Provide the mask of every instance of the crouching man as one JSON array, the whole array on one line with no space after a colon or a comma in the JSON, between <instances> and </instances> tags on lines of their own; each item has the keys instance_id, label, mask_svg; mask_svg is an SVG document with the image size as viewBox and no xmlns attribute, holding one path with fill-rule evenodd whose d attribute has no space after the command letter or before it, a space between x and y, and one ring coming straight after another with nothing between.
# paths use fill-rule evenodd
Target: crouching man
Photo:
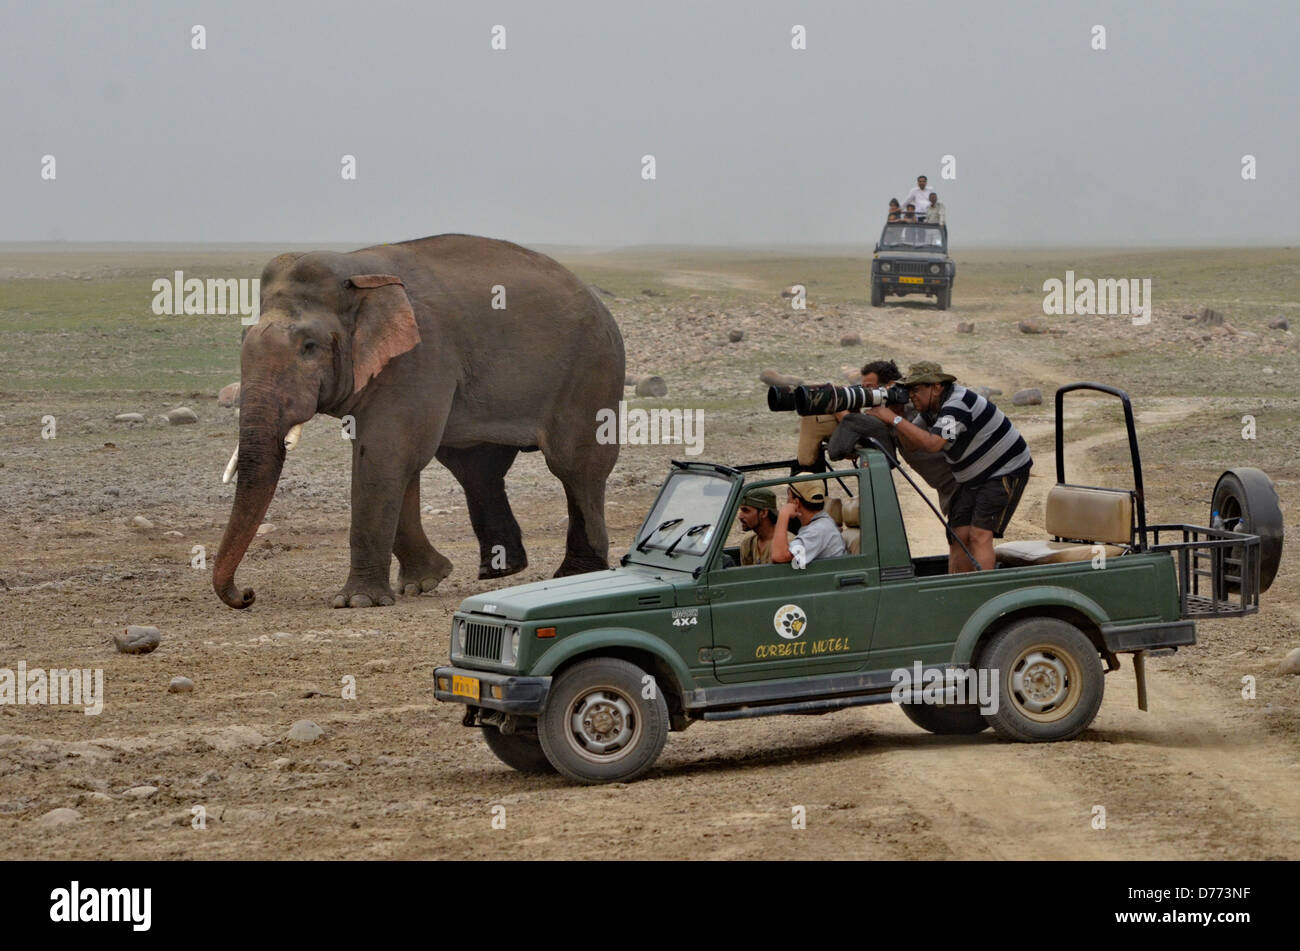
<instances>
[{"instance_id":1,"label":"crouching man","mask_svg":"<svg viewBox=\"0 0 1300 951\"><path fill-rule=\"evenodd\" d=\"M866 411L892 426L902 445L928 452L943 451L958 484L949 509L949 523L956 538L966 545L984 570L995 568L994 539L1002 537L1024 491L1032 464L1029 448L1010 420L991 401L960 385L936 363L924 362L913 365L903 383L929 430L905 420L886 407L874 407ZM956 541L950 544L949 571L953 573L975 569Z\"/></svg>"}]
</instances>

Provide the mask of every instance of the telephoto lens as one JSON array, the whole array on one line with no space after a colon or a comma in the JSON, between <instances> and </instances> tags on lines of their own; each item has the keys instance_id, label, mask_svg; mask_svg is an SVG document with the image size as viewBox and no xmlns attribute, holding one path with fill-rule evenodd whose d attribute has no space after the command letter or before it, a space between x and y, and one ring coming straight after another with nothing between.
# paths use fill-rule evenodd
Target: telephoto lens
<instances>
[{"instance_id":1,"label":"telephoto lens","mask_svg":"<svg viewBox=\"0 0 1300 951\"><path fill-rule=\"evenodd\" d=\"M796 387L794 393L795 410L802 416L829 415L843 411L855 411L867 406L879 406L888 403L907 403L908 395L906 389L896 383L888 387L869 388L859 385L838 386L829 384Z\"/></svg>"},{"instance_id":2,"label":"telephoto lens","mask_svg":"<svg viewBox=\"0 0 1300 951\"><path fill-rule=\"evenodd\" d=\"M771 385L768 390L767 399L769 410L775 412L787 412L796 410L795 386L787 385Z\"/></svg>"}]
</instances>

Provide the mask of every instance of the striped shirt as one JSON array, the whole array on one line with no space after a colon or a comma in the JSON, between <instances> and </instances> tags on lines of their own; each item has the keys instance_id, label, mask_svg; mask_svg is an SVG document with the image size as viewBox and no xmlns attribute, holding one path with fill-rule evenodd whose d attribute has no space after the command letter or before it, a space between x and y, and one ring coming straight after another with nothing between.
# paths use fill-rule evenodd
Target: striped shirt
<instances>
[{"instance_id":1,"label":"striped shirt","mask_svg":"<svg viewBox=\"0 0 1300 951\"><path fill-rule=\"evenodd\" d=\"M938 411L936 420L929 431L945 438L944 453L959 483L980 482L1001 477L1033 464L1029 448L1010 420L992 403L974 391L953 383L950 392Z\"/></svg>"}]
</instances>

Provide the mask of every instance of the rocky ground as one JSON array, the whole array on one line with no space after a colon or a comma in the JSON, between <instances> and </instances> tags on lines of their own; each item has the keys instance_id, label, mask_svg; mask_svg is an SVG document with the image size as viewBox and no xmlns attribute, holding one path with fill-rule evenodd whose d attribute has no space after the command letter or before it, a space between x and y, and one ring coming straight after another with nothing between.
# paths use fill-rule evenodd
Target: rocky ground
<instances>
[{"instance_id":1,"label":"rocky ground","mask_svg":"<svg viewBox=\"0 0 1300 951\"><path fill-rule=\"evenodd\" d=\"M210 590L210 565L234 490L219 480L236 438L236 412L215 402L229 372L192 390L141 383L115 392L17 387L0 405L0 667L102 667L106 702L98 717L65 708L0 706L0 825L9 857L142 858L733 858L1294 858L1300 855L1300 678L1278 672L1285 654L1300 643L1300 571L1290 559L1257 617L1201 624L1199 645L1150 662L1151 712L1136 711L1131 669L1107 676L1107 699L1094 726L1075 742L1034 746L924 734L889 705L807 717L699 724L671 737L659 765L641 782L590 789L514 773L499 763L453 707L431 703L430 672L447 658L449 615L463 596L483 590L462 493L446 471L432 465L421 484L427 531L457 567L437 592L383 609L332 611L327 603L346 575L349 457L332 419L312 422L286 467L265 534L249 550L239 580L258 589L258 604L243 613L224 608ZM796 312L778 290L801 279L799 261L736 266L575 256L570 263L609 294L635 372L662 375L668 396L635 404L705 410L704 458L733 463L790 456L796 421L767 412L757 374L768 367L818 382L878 356L939 360L969 383L1011 392L1089 377L1131 388L1138 406L1150 509L1162 520L1204 520L1213 479L1230 464L1259 465L1275 477L1293 535L1300 488L1296 338L1267 321L1297 308L1272 294L1211 302L1224 321L1202 320L1200 299L1159 304L1148 328L1115 318L1043 318L1034 276L1012 278L997 260L970 261L971 286L946 314L914 302L874 310L832 281L808 281L810 309ZM518 581L546 578L563 555L564 496L537 454L522 455L507 481L532 562ZM616 556L625 549L678 445L625 447L610 483L608 512ZM1126 484L1128 461L1113 418L1091 403L1073 410L1069 464L1101 484ZM1051 405L1009 406L1036 454L1035 476L1009 537L1042 536L1042 499L1052 480ZM34 358L93 363L96 343L74 329L40 337ZM917 555L941 550L943 538L904 485L905 511ZM112 641L129 623L157 626L162 644L149 655L119 654ZM184 405L198 422L175 425L158 418ZM1064 333L1023 333L1024 319L1040 319ZM1244 414L1255 417L1258 439L1240 439ZM41 439L44 416L56 418L57 438ZM173 677L190 678L193 690L168 692ZM88 265L75 274L92 285L103 273ZM1242 677L1255 678L1257 697L1242 698ZM792 828L793 808L804 807L807 829ZM34 275L29 261L1 273Z\"/></svg>"}]
</instances>

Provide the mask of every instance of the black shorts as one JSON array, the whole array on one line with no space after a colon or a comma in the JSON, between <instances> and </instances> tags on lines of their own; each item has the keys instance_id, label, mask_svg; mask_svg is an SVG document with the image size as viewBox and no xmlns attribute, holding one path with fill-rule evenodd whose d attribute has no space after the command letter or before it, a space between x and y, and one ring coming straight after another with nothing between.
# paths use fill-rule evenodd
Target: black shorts
<instances>
[{"instance_id":1,"label":"black shorts","mask_svg":"<svg viewBox=\"0 0 1300 951\"><path fill-rule=\"evenodd\" d=\"M950 503L949 521L953 528L971 526L992 532L995 538L1002 537L1017 507L1027 483L1030 467L1026 467L1001 477L973 483L959 483Z\"/></svg>"}]
</instances>

